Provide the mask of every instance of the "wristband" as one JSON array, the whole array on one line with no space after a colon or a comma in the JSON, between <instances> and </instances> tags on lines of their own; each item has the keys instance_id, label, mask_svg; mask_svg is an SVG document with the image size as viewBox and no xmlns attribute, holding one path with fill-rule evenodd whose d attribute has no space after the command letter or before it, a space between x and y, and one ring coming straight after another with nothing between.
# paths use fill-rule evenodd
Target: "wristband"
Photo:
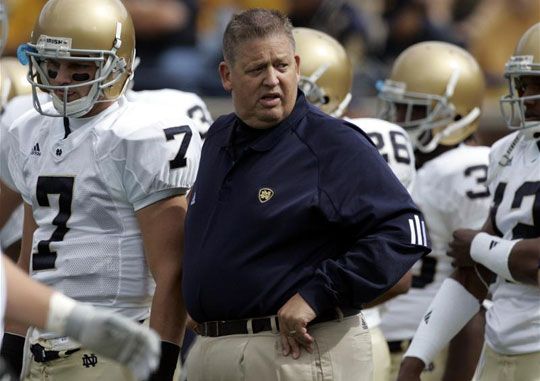
<instances>
[{"instance_id":1,"label":"wristband","mask_svg":"<svg viewBox=\"0 0 540 381\"><path fill-rule=\"evenodd\" d=\"M173 377L178 361L180 351L180 347L177 345L169 342L161 341L161 356L159 366L157 370L150 376L149 381L171 381Z\"/></svg>"},{"instance_id":2,"label":"wristband","mask_svg":"<svg viewBox=\"0 0 540 381\"><path fill-rule=\"evenodd\" d=\"M18 375L21 373L24 354L25 337L5 332L3 339L0 354L6 361L14 372Z\"/></svg>"},{"instance_id":3,"label":"wristband","mask_svg":"<svg viewBox=\"0 0 540 381\"><path fill-rule=\"evenodd\" d=\"M67 320L72 311L75 307L77 303L76 301L58 292L52 293L49 303L49 308L47 320L45 328L47 330L55 332L63 335L66 334L66 326Z\"/></svg>"},{"instance_id":4,"label":"wristband","mask_svg":"<svg viewBox=\"0 0 540 381\"><path fill-rule=\"evenodd\" d=\"M459 283L451 278L447 278L441 286L423 318L404 357L415 357L420 359L426 364L431 363L433 359L467 323L480 309L480 302Z\"/></svg>"},{"instance_id":5,"label":"wristband","mask_svg":"<svg viewBox=\"0 0 540 381\"><path fill-rule=\"evenodd\" d=\"M508 260L513 247L519 240L510 241L482 232L475 236L471 243L470 253L471 257L474 261L483 265L498 275L508 280L515 281L510 271L508 264Z\"/></svg>"}]
</instances>

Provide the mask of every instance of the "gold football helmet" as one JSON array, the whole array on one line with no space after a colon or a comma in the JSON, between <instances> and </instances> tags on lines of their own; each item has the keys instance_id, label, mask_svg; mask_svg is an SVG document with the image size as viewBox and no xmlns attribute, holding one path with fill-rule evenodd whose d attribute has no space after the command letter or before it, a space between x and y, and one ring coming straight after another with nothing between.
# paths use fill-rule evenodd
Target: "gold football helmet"
<instances>
[{"instance_id":1,"label":"gold football helmet","mask_svg":"<svg viewBox=\"0 0 540 381\"><path fill-rule=\"evenodd\" d=\"M133 74L133 64L135 52L135 35L131 17L120 0L50 0L44 6L33 29L30 42L23 46L20 56L26 56L30 66L30 78L33 88L34 100L37 110L44 115L55 116L59 115L44 112L35 93L38 88L52 94L53 104L61 116L78 117L83 116L91 110L95 103L115 100L122 95ZM93 62L97 67L95 78L66 85L52 86L49 81L47 63L50 59L59 60L68 60L78 62ZM73 87L92 86L88 95L71 102L67 101L68 93ZM65 95L61 98L54 94L53 90L62 90Z\"/></svg>"},{"instance_id":2,"label":"gold football helmet","mask_svg":"<svg viewBox=\"0 0 540 381\"><path fill-rule=\"evenodd\" d=\"M448 43L431 41L415 44L403 51L394 62L389 79L377 85L382 108L379 113L382 118L400 125L408 132L416 148L423 152L431 152L439 145L451 146L460 143L477 130L485 85L484 76L477 62L468 52L457 46ZM402 108L401 120L397 120L398 107Z\"/></svg>"},{"instance_id":3,"label":"gold football helmet","mask_svg":"<svg viewBox=\"0 0 540 381\"><path fill-rule=\"evenodd\" d=\"M293 34L296 44L296 52L300 57L300 68L301 78L299 84L300 89L304 92L309 102L315 105L328 114L338 117L343 114L351 99L350 91L352 86L353 71L351 63L343 47L333 38L322 32L307 28L293 28Z\"/></svg>"},{"instance_id":4,"label":"gold football helmet","mask_svg":"<svg viewBox=\"0 0 540 381\"><path fill-rule=\"evenodd\" d=\"M501 111L510 129L519 129L535 127L540 127L540 120L526 120L526 111L525 102L535 101L540 102L540 93L532 95L524 96L523 93L522 77L529 76L540 76L540 23L537 23L527 30L518 43L514 54L507 63L505 67L505 76L508 81L509 93L500 99Z\"/></svg>"},{"instance_id":5,"label":"gold football helmet","mask_svg":"<svg viewBox=\"0 0 540 381\"><path fill-rule=\"evenodd\" d=\"M19 63L17 59L13 57L5 57L0 59L0 112L2 112L7 102L12 98L19 95L31 94L32 87L27 79L27 68Z\"/></svg>"}]
</instances>

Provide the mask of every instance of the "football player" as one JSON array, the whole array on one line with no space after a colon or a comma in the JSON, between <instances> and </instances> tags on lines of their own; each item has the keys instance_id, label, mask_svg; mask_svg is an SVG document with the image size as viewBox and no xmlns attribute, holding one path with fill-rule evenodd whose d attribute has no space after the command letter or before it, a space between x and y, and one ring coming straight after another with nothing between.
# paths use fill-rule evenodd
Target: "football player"
<instances>
[{"instance_id":1,"label":"football player","mask_svg":"<svg viewBox=\"0 0 540 381\"><path fill-rule=\"evenodd\" d=\"M480 228L488 213L490 200L490 194L486 185L489 148L479 145L475 133L479 124L480 110L485 88L483 73L474 58L466 51L454 45L441 42L422 42L409 47L398 56L393 65L389 78L378 86L382 107L381 117L401 125L408 133L415 148L418 171L412 194L414 200L426 216L426 221L433 243L433 251L413 267L414 276L411 291L387 303L381 326L392 352L392 380L396 377L402 357L426 309L443 282L452 272L452 260L447 254L453 231L461 227ZM467 357L459 364L448 367L448 371L461 372L452 379L471 379L482 344L482 334L478 332L468 345ZM446 360L444 351L437 359L427 364L421 380L442 380Z\"/></svg>"},{"instance_id":2,"label":"football player","mask_svg":"<svg viewBox=\"0 0 540 381\"><path fill-rule=\"evenodd\" d=\"M328 114L339 117L345 112L351 99L350 91L352 84L352 68L348 57L342 46L333 38L322 32L307 28L294 28L293 33L296 43L296 51L301 56L300 75L300 88L305 92L307 99ZM415 175L414 157L411 142L403 129L395 124L381 120L369 118L346 119L358 126L368 134L400 181L410 191ZM390 374L390 353L382 332L379 327L380 321L380 314L378 304L396 295L406 292L410 286L410 273L395 286L367 308L362 311L371 334L373 359L373 381L388 381Z\"/></svg>"},{"instance_id":3,"label":"football player","mask_svg":"<svg viewBox=\"0 0 540 381\"><path fill-rule=\"evenodd\" d=\"M475 376L477 381L528 380L540 380L540 330L538 330L540 290L537 286L537 268L540 256L540 28L539 23L533 26L522 36L513 55L505 66L505 75L509 84L509 94L501 98L501 108L508 125L514 132L498 141L491 148L489 168L489 187L493 195L493 202L488 219L481 230L459 230L455 232L450 254L459 268L443 285L427 311L402 364L399 380L417 380L421 369L461 328L480 309L480 302L488 292L488 285L495 279L489 290L492 294L493 305L486 313L485 345Z\"/></svg>"},{"instance_id":4,"label":"football player","mask_svg":"<svg viewBox=\"0 0 540 381\"><path fill-rule=\"evenodd\" d=\"M169 109L147 104L127 102L123 94L133 72L135 38L131 19L120 0L51 0L43 8L32 33L31 41L20 49L20 57L28 61L30 78L34 91L34 104L40 115L28 112L9 128L9 185L17 188L24 200L24 229L19 265L35 278L74 299L117 312L139 323L149 319L149 324L161 337L162 356L158 370L151 378L155 380L171 380L176 364L185 318L181 289L181 264L184 214L187 207L184 195L193 183L199 160L201 141L190 120ZM45 371L52 378L87 380L103 379L128 380L133 378L127 370L84 349L76 342L45 330L36 330L30 335L29 346L32 354L27 377L39 379ZM52 103L43 104L36 95L38 88L52 95ZM68 355L52 362L46 351L59 351Z\"/></svg>"},{"instance_id":5,"label":"football player","mask_svg":"<svg viewBox=\"0 0 540 381\"><path fill-rule=\"evenodd\" d=\"M416 175L415 161L412 144L406 132L400 126L383 120L372 118L347 119L361 128L369 136L396 176L410 193L412 190ZM362 310L370 330L374 363L373 381L391 381L391 356L387 342L380 327L381 321L381 313L385 308L383 303L398 295L408 292L412 282L412 274L410 270L393 288Z\"/></svg>"}]
</instances>

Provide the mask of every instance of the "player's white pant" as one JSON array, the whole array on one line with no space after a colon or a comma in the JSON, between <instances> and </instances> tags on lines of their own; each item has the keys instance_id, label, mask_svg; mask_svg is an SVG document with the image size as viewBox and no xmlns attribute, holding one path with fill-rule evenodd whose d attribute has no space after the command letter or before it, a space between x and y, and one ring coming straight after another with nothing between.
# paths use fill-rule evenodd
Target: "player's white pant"
<instances>
[{"instance_id":1,"label":"player's white pant","mask_svg":"<svg viewBox=\"0 0 540 381\"><path fill-rule=\"evenodd\" d=\"M484 345L482 353L473 381L506 381L510 380L521 381L540 381L540 352L535 352L527 354L517 355L501 355L492 350L488 345Z\"/></svg>"}]
</instances>

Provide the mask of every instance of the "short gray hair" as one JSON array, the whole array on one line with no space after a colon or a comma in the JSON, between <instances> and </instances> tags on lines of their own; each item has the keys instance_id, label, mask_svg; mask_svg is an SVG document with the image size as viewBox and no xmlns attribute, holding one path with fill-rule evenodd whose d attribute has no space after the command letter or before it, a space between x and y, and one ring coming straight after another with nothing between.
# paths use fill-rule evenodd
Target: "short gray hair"
<instances>
[{"instance_id":1,"label":"short gray hair","mask_svg":"<svg viewBox=\"0 0 540 381\"><path fill-rule=\"evenodd\" d=\"M256 8L244 11L233 15L226 28L223 38L223 54L225 61L229 62L233 65L235 57L235 50L238 45L246 41L258 38L264 38L273 35L282 34L288 38L294 51L295 49L295 41L292 32L293 27L288 17L276 10Z\"/></svg>"}]
</instances>

